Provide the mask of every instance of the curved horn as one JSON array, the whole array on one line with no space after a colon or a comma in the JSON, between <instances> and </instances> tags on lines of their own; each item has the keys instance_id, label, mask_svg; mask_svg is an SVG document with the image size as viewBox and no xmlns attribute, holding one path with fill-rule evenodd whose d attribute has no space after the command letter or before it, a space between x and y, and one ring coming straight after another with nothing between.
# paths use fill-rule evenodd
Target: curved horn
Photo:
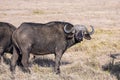
<instances>
[{"instance_id":1,"label":"curved horn","mask_svg":"<svg viewBox=\"0 0 120 80\"><path fill-rule=\"evenodd\" d=\"M72 26L72 29L68 30L67 29L67 25L68 25L67 23L64 27L64 31L67 33L69 33L73 32L74 34L74 28Z\"/></svg>"},{"instance_id":2,"label":"curved horn","mask_svg":"<svg viewBox=\"0 0 120 80\"><path fill-rule=\"evenodd\" d=\"M75 25L76 30L81 30L91 35L94 33L94 29L92 25L90 25L90 26L92 30L90 33L87 28L85 27L87 26L81 25Z\"/></svg>"},{"instance_id":3,"label":"curved horn","mask_svg":"<svg viewBox=\"0 0 120 80\"><path fill-rule=\"evenodd\" d=\"M93 31L89 32L90 35L94 34L94 28L91 24L90 26L92 30Z\"/></svg>"}]
</instances>

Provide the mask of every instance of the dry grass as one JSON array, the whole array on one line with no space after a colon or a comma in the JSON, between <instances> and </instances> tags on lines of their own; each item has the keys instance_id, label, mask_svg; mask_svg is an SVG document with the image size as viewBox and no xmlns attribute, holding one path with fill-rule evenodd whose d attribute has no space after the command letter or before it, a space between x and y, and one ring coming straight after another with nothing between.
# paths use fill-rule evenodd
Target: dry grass
<instances>
[{"instance_id":1,"label":"dry grass","mask_svg":"<svg viewBox=\"0 0 120 80\"><path fill-rule=\"evenodd\" d=\"M39 56L35 59L33 63L29 63L31 64L30 70L33 72L30 74L23 73L19 67L17 67L15 76L15 80L22 80L20 79L27 80L34 80L38 79L43 80L116 80L116 78L114 75L110 75L110 71L104 71L101 67L109 63L111 59L109 56L110 53L115 53L119 52L120 45L119 44L119 38L120 30L118 29L112 29L114 30L106 29L102 29L96 28L96 32L95 33L92 37L92 40L89 41L85 40L83 42L76 45L67 50L65 54L63 55L61 63L61 75L55 75L54 71L53 73L53 68L55 64L54 61L54 55L51 55ZM0 77L1 80L12 80L12 76L9 70L9 65L7 65L3 63L3 65L0 65L1 68L0 69L1 76ZM9 56L11 55L6 55ZM91 77L92 76L94 77Z\"/></svg>"},{"instance_id":2,"label":"dry grass","mask_svg":"<svg viewBox=\"0 0 120 80\"><path fill-rule=\"evenodd\" d=\"M0 21L2 21L9 22L13 24L17 27L23 22L46 22L58 20L61 21L66 21L70 22L74 24L83 24L88 26L91 25L95 26L95 33L90 41L86 40L74 46L67 50L65 54L63 55L61 63L61 74L59 75L55 75L53 71L54 61L54 55L52 55L38 56L36 60L32 63L29 65L31 65L30 70L33 72L30 74L23 73L19 67L16 68L15 80L117 80L119 72L117 71L119 67L118 66L119 61L116 61L115 65L114 65L112 70L107 69L105 72L102 67L107 65L109 68L109 63L112 59L108 56L111 54L119 53L120 51L120 15L120 4L119 6L120 0L98 0L100 1L94 0L86 0L82 1L78 0L52 0L54 1L46 0L10 0L12 1L6 0L1 0L0 3ZM4 63L0 65L0 80L13 80L12 76L9 70L9 63L8 65ZM6 56L10 58L10 54ZM7 62L10 63L8 58Z\"/></svg>"}]
</instances>

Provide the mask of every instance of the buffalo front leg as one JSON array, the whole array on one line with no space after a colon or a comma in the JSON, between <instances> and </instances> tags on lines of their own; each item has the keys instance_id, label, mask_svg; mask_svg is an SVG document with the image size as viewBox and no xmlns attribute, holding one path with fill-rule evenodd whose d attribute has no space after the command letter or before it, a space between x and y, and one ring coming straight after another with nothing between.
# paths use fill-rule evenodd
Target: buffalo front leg
<instances>
[{"instance_id":1,"label":"buffalo front leg","mask_svg":"<svg viewBox=\"0 0 120 80\"><path fill-rule=\"evenodd\" d=\"M55 58L55 73L58 74L60 73L60 61L63 54L62 51L58 51L57 53L56 51Z\"/></svg>"},{"instance_id":2,"label":"buffalo front leg","mask_svg":"<svg viewBox=\"0 0 120 80\"><path fill-rule=\"evenodd\" d=\"M16 63L18 59L18 55L17 51L15 47L13 47L13 54L11 59L11 63L10 70L12 73L16 73L15 72Z\"/></svg>"}]
</instances>

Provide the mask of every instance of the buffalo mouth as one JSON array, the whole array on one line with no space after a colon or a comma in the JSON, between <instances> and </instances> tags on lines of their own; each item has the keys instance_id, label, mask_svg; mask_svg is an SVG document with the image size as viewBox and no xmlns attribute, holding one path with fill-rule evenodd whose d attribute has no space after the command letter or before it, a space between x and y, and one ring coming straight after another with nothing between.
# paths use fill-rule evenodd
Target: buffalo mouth
<instances>
[{"instance_id":1,"label":"buffalo mouth","mask_svg":"<svg viewBox=\"0 0 120 80\"><path fill-rule=\"evenodd\" d=\"M85 34L84 37L85 39L90 40L91 40L91 36L89 34Z\"/></svg>"},{"instance_id":2,"label":"buffalo mouth","mask_svg":"<svg viewBox=\"0 0 120 80\"><path fill-rule=\"evenodd\" d=\"M79 42L83 41L83 38L75 38L75 42Z\"/></svg>"}]
</instances>

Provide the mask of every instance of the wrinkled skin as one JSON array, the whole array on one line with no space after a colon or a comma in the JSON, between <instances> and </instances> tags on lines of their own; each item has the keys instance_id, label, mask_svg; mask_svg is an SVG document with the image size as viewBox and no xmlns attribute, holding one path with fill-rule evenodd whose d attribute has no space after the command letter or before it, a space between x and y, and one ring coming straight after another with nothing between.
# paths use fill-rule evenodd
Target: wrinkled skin
<instances>
[{"instance_id":1,"label":"wrinkled skin","mask_svg":"<svg viewBox=\"0 0 120 80\"><path fill-rule=\"evenodd\" d=\"M22 23L18 29L13 33L12 38L14 44L12 60L11 61L11 65L10 69L14 74L16 63L16 62L20 54L22 54L22 59L21 61L23 65L23 71L25 72L29 72L30 74L30 71L28 67L28 62L30 54L31 53L35 55L39 55L54 54L55 56L55 73L58 74L60 73L60 61L62 56L66 50L68 48L74 45L75 44L80 42L85 38L89 40L91 39L90 35L88 34L84 34L84 31L80 30L76 30L75 28L73 32L73 30L74 26L71 24L67 22L64 22L55 21L44 24L36 23ZM64 26L67 25L66 27ZM72 32L69 32L70 31Z\"/></svg>"}]
</instances>

